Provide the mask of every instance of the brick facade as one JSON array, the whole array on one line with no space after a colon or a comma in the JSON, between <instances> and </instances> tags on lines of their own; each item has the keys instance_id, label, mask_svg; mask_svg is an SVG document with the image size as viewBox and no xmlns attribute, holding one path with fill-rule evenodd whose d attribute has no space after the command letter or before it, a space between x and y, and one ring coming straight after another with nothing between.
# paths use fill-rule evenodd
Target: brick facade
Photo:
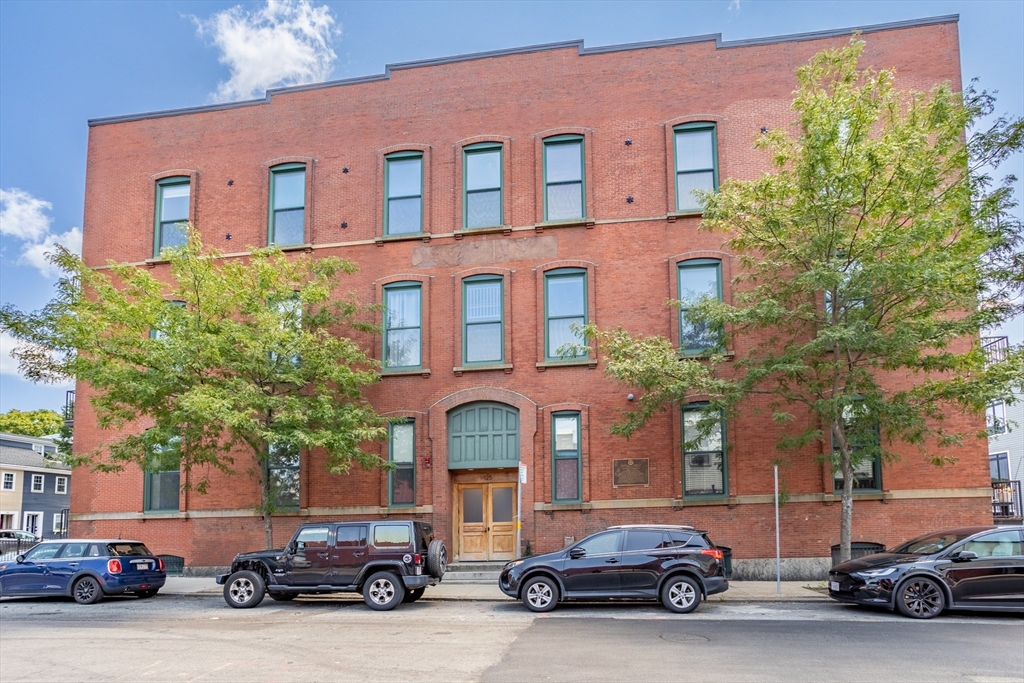
<instances>
[{"instance_id":1,"label":"brick facade","mask_svg":"<svg viewBox=\"0 0 1024 683\"><path fill-rule=\"evenodd\" d=\"M790 499L782 509L782 553L789 558L825 557L839 536L839 505L819 447L781 455L775 448L777 426L753 402L728 425L728 496L701 500L683 497L680 412L662 414L630 441L609 435L630 390L605 378L598 356L561 366L544 363L544 272L569 266L586 272L588 319L605 326L678 339L678 314L664 305L676 295L676 263L697 257L721 260L726 299L736 262L722 252L722 236L698 231L699 216L674 214L673 126L693 121L716 124L719 177L752 178L767 170L767 159L751 146L760 129L791 125L795 70L818 51L847 43L849 33L729 45L708 39L590 51L568 44L390 68L386 77L276 91L265 101L90 122L83 255L90 266L113 260L142 264L152 257L155 180L176 174L191 178L191 217L207 243L232 254L267 243L270 166L297 161L306 164L305 240L314 254L352 259L362 269L345 284L366 302L381 302L385 284L413 280L422 283L422 365L413 371L386 374L367 396L382 414L407 416L415 421L416 507L388 509L387 475L375 472L328 475L320 453L302 453L300 510L275 519L275 537L282 543L299 522L334 517L412 516L432 521L437 534L454 542L453 477L448 468L448 412L475 401L495 401L518 409L520 461L529 471L522 492L522 543L540 553L613 523L675 522L706 528L739 559L774 556L771 461L783 455L782 481ZM209 494L182 493L179 514L144 514L142 472L105 475L76 471L71 533L142 538L157 552L184 556L189 565L225 565L235 552L262 544L262 522L249 511L259 497L254 481L212 472ZM854 539L890 545L933 526L991 523L986 444L981 440L964 445L954 465L936 469L917 448L898 448L901 460L883 466L881 491L857 495ZM899 87L925 90L942 81L960 87L957 25L950 18L867 30L863 64L898 69ZM492 273L504 282L504 358L500 368L462 368L462 279ZM556 225L544 222L543 139L569 133L585 139L586 219ZM500 228L479 231L462 230L463 146L490 141L502 146L504 211ZM423 154L423 235L384 237L383 222L385 155L414 150ZM581 414L582 504L552 504L552 412L574 410ZM649 458L649 486L613 487L612 459ZM87 451L110 437L96 429L87 400L79 400L74 447ZM947 428L984 428L982 416L950 415ZM479 471L458 477L505 479L509 473ZM380 336L361 340L380 359ZM752 340L740 340L734 350L741 354ZM168 266L150 262L158 274Z\"/></svg>"}]
</instances>

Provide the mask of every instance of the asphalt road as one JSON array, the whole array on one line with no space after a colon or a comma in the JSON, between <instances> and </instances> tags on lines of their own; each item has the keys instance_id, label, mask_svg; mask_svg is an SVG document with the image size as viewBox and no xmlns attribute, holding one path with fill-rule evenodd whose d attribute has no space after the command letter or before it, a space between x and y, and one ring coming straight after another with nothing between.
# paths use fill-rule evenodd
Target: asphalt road
<instances>
[{"instance_id":1,"label":"asphalt road","mask_svg":"<svg viewBox=\"0 0 1024 683\"><path fill-rule=\"evenodd\" d=\"M194 597L159 596L151 600L109 599L88 607L57 599L0 600L0 680L4 683L58 681L400 681L681 681L955 681L979 683L1020 683L1024 678L1024 618L1018 615L949 614L927 622L908 620L886 612L827 603L777 604L728 603L705 605L692 615L673 615L654 605L563 605L550 614L536 616L517 603L423 601L386 613L372 612L355 598L313 598L278 604L268 600L254 610L231 610L218 596Z\"/></svg>"}]
</instances>

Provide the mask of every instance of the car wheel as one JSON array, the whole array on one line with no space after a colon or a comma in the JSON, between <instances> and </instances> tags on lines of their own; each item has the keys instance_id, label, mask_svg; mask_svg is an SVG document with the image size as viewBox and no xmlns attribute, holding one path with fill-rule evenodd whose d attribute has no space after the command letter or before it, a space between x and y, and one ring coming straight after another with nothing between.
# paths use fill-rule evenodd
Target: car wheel
<instances>
[{"instance_id":1,"label":"car wheel","mask_svg":"<svg viewBox=\"0 0 1024 683\"><path fill-rule=\"evenodd\" d=\"M686 576L678 575L669 578L662 587L661 598L663 605L672 612L683 614L693 612L701 602L701 590L697 583L692 579Z\"/></svg>"},{"instance_id":2,"label":"car wheel","mask_svg":"<svg viewBox=\"0 0 1024 683\"><path fill-rule=\"evenodd\" d=\"M902 614L912 618L927 619L932 618L941 613L945 605L945 599L941 587L933 580L923 577L913 577L902 583L897 594L897 607Z\"/></svg>"},{"instance_id":3,"label":"car wheel","mask_svg":"<svg viewBox=\"0 0 1024 683\"><path fill-rule=\"evenodd\" d=\"M425 591L425 588L417 588L415 589L407 590L404 598L402 603L412 603L416 601L422 597Z\"/></svg>"},{"instance_id":4,"label":"car wheel","mask_svg":"<svg viewBox=\"0 0 1024 683\"><path fill-rule=\"evenodd\" d=\"M443 541L439 539L433 539L428 546L427 559L427 568L430 575L435 578L442 579L447 569L447 554L445 545Z\"/></svg>"},{"instance_id":5,"label":"car wheel","mask_svg":"<svg viewBox=\"0 0 1024 683\"><path fill-rule=\"evenodd\" d=\"M76 602L80 604L93 604L99 601L103 596L102 588L97 580L90 576L84 576L74 583L72 594Z\"/></svg>"},{"instance_id":6,"label":"car wheel","mask_svg":"<svg viewBox=\"0 0 1024 683\"><path fill-rule=\"evenodd\" d=\"M253 608L260 604L265 594L265 581L258 573L244 569L233 574L228 578L223 591L225 600L230 607L237 608Z\"/></svg>"},{"instance_id":7,"label":"car wheel","mask_svg":"<svg viewBox=\"0 0 1024 683\"><path fill-rule=\"evenodd\" d=\"M405 599L405 590L403 584L393 573L384 571L371 575L362 588L365 603L373 610L382 611L391 610Z\"/></svg>"},{"instance_id":8,"label":"car wheel","mask_svg":"<svg viewBox=\"0 0 1024 683\"><path fill-rule=\"evenodd\" d=\"M554 581L546 577L541 576L529 580L522 589L522 601L527 608L534 612L547 612L554 609L558 601L558 588Z\"/></svg>"},{"instance_id":9,"label":"car wheel","mask_svg":"<svg viewBox=\"0 0 1024 683\"><path fill-rule=\"evenodd\" d=\"M298 595L297 593L285 592L273 592L267 591L270 598L276 601L286 602L295 599Z\"/></svg>"},{"instance_id":10,"label":"car wheel","mask_svg":"<svg viewBox=\"0 0 1024 683\"><path fill-rule=\"evenodd\" d=\"M141 599L146 599L154 597L158 593L158 589L150 589L136 592L137 597Z\"/></svg>"}]
</instances>

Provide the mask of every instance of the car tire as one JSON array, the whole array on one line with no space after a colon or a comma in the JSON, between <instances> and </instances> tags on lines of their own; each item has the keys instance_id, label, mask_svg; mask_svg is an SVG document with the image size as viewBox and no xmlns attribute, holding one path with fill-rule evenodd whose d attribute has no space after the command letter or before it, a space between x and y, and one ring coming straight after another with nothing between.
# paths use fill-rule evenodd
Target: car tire
<instances>
[{"instance_id":1,"label":"car tire","mask_svg":"<svg viewBox=\"0 0 1024 683\"><path fill-rule=\"evenodd\" d=\"M72 595L76 602L84 605L93 604L102 599L103 595L102 587L97 579L91 576L83 576L76 581L72 589Z\"/></svg>"},{"instance_id":2,"label":"car tire","mask_svg":"<svg viewBox=\"0 0 1024 683\"><path fill-rule=\"evenodd\" d=\"M373 610L386 611L393 609L404 600L405 596L404 586L399 578L391 572L383 571L371 575L364 584L363 589L364 602Z\"/></svg>"},{"instance_id":3,"label":"car tire","mask_svg":"<svg viewBox=\"0 0 1024 683\"><path fill-rule=\"evenodd\" d=\"M295 599L298 595L297 593L287 592L279 592L267 591L270 598L276 601L282 602L286 602Z\"/></svg>"},{"instance_id":4,"label":"car tire","mask_svg":"<svg viewBox=\"0 0 1024 683\"><path fill-rule=\"evenodd\" d=\"M553 610L558 603L559 590L557 585L551 578L540 576L526 582L521 593L523 604L532 612L547 612Z\"/></svg>"},{"instance_id":5,"label":"car tire","mask_svg":"<svg viewBox=\"0 0 1024 683\"><path fill-rule=\"evenodd\" d=\"M407 591L403 600L403 603L412 603L416 601L422 597L425 591L425 588L415 588Z\"/></svg>"},{"instance_id":6,"label":"car tire","mask_svg":"<svg viewBox=\"0 0 1024 683\"><path fill-rule=\"evenodd\" d=\"M151 598L157 595L159 589L149 589L147 590L137 591L136 596L141 599L146 599Z\"/></svg>"},{"instance_id":7,"label":"car tire","mask_svg":"<svg viewBox=\"0 0 1024 683\"><path fill-rule=\"evenodd\" d=\"M223 592L225 600L229 606L240 609L253 608L261 604L266 592L265 580L258 573L248 570L242 570L230 575L225 583Z\"/></svg>"},{"instance_id":8,"label":"car tire","mask_svg":"<svg viewBox=\"0 0 1024 683\"><path fill-rule=\"evenodd\" d=\"M674 613L685 614L694 611L701 602L701 589L695 580L684 575L675 575L666 580L661 589L661 601L666 608Z\"/></svg>"},{"instance_id":9,"label":"car tire","mask_svg":"<svg viewBox=\"0 0 1024 683\"><path fill-rule=\"evenodd\" d=\"M901 614L908 617L920 619L930 619L941 613L945 607L945 597L941 587L934 581L926 577L916 576L908 579L900 584L896 597L896 605Z\"/></svg>"},{"instance_id":10,"label":"car tire","mask_svg":"<svg viewBox=\"0 0 1024 683\"><path fill-rule=\"evenodd\" d=\"M446 547L443 541L439 539L434 539L429 543L427 554L427 566L428 572L433 578L442 579L447 569L447 554Z\"/></svg>"}]
</instances>

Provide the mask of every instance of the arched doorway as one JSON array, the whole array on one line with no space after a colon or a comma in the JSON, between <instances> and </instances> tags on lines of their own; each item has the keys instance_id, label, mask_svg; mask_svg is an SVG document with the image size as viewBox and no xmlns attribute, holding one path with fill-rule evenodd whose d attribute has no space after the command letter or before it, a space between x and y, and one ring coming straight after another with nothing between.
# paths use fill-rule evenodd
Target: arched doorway
<instances>
[{"instance_id":1,"label":"arched doorway","mask_svg":"<svg viewBox=\"0 0 1024 683\"><path fill-rule=\"evenodd\" d=\"M453 485L453 509L456 522L455 556L464 561L509 560L516 556L516 524L518 520L517 474L519 463L520 426L518 409L503 403L491 402L478 402L460 406L448 412L448 468L451 472Z\"/></svg>"}]
</instances>

